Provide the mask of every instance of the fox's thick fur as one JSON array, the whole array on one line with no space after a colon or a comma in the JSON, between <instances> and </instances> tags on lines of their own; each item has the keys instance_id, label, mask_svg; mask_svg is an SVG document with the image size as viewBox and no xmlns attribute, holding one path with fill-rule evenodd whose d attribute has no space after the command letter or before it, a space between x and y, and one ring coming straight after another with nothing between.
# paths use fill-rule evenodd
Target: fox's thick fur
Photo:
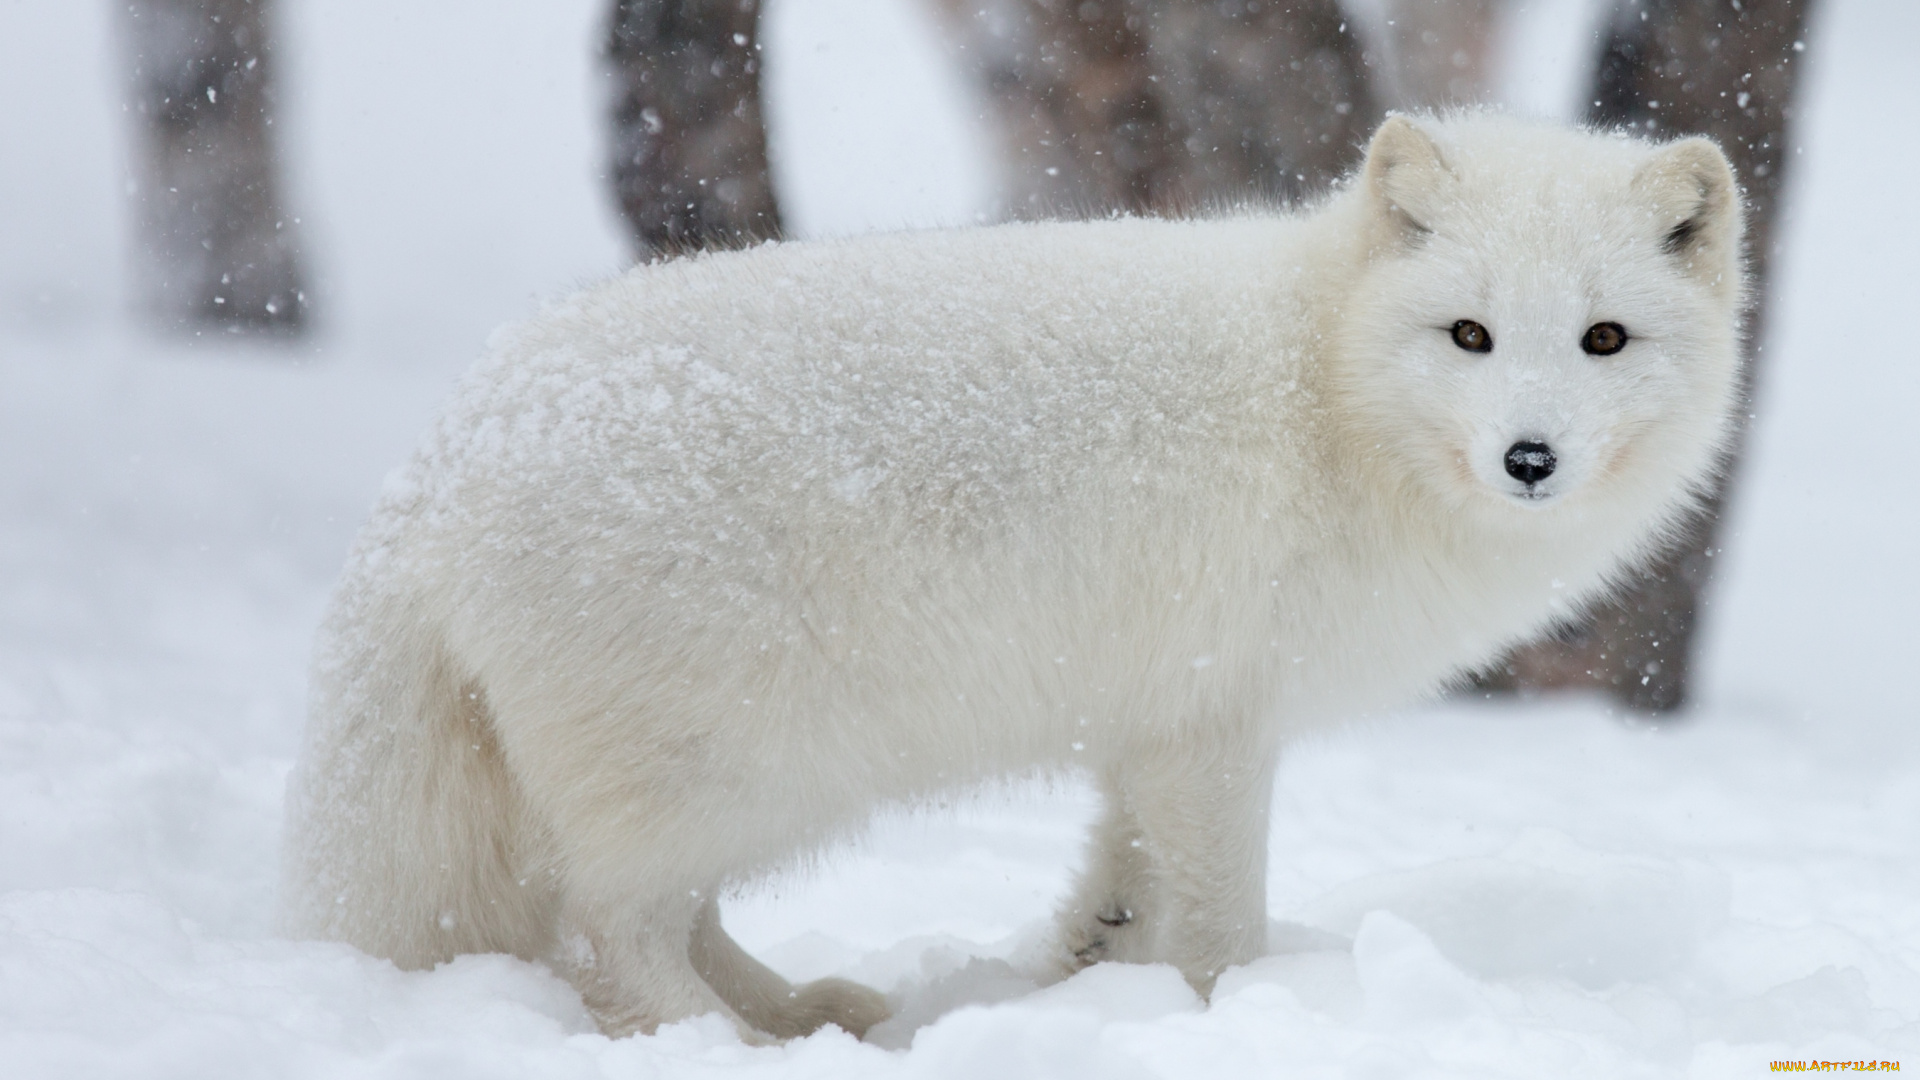
<instances>
[{"instance_id":1,"label":"fox's thick fur","mask_svg":"<svg viewBox=\"0 0 1920 1080\"><path fill-rule=\"evenodd\" d=\"M1355 180L1308 213L1023 225L760 247L643 268L588 291L500 336L360 537L322 635L308 742L292 786L286 905L293 927L417 967L484 950L546 960L567 975L611 1034L720 1011L752 1038L793 1036L831 1021L859 1033L886 1013L877 993L836 979L795 988L737 948L718 924L717 894L860 828L875 808L1014 773L1083 768L1108 801L1083 874L1058 916L1058 971L1106 959L1174 963L1198 989L1263 951L1267 809L1278 751L1292 736L1336 718L1417 698L1571 612L1660 543L1711 477L1733 425L1742 286L1739 194L1723 154L1699 138L1661 145L1486 116L1386 121ZM1528 485L1502 464L1519 441L1551 446L1555 471ZM1614 355L1583 352L1583 334L1606 322L1629 335ZM1470 352L1455 341L1462 319L1487 329L1491 350Z\"/></svg>"}]
</instances>

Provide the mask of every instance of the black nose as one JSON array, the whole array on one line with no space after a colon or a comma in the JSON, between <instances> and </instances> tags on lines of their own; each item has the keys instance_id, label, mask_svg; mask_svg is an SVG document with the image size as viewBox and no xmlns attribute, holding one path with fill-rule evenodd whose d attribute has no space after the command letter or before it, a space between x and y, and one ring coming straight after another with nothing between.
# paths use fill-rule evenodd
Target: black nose
<instances>
[{"instance_id":1,"label":"black nose","mask_svg":"<svg viewBox=\"0 0 1920 1080\"><path fill-rule=\"evenodd\" d=\"M1543 443L1530 441L1522 441L1514 444L1507 452L1504 460L1506 472L1514 478L1530 485L1547 478L1553 473L1556 465L1556 458L1549 446Z\"/></svg>"}]
</instances>

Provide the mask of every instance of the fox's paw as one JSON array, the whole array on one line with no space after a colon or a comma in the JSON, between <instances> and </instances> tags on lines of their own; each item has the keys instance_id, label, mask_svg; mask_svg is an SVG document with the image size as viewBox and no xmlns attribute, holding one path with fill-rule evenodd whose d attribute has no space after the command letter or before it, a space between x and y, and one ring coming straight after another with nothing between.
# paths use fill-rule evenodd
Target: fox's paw
<instances>
[{"instance_id":1,"label":"fox's paw","mask_svg":"<svg viewBox=\"0 0 1920 1080\"><path fill-rule=\"evenodd\" d=\"M1115 901L1100 907L1090 918L1077 914L1063 917L1059 930L1060 946L1057 957L1061 977L1068 977L1089 966L1103 961L1135 959L1136 916L1128 907Z\"/></svg>"}]
</instances>

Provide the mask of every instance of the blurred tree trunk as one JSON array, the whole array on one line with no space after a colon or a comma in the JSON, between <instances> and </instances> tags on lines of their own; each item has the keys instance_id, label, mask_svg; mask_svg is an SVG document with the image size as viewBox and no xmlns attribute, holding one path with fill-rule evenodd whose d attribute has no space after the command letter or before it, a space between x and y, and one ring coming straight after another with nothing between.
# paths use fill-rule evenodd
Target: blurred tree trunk
<instances>
[{"instance_id":1,"label":"blurred tree trunk","mask_svg":"<svg viewBox=\"0 0 1920 1080\"><path fill-rule=\"evenodd\" d=\"M1747 237L1755 300L1746 324L1749 360L1742 401L1749 401L1764 338L1764 307L1780 201L1791 155L1789 137L1810 0L1639 0L1619 12L1601 56L1588 120L1661 137L1702 134L1715 138L1728 153L1744 186L1749 212ZM1597 611L1592 619L1552 639L1516 652L1490 680L1494 686L1517 689L1599 688L1636 710L1667 711L1687 701L1695 630L1710 578L1727 491L1725 480L1670 555L1658 561L1622 599Z\"/></svg>"},{"instance_id":2,"label":"blurred tree trunk","mask_svg":"<svg viewBox=\"0 0 1920 1080\"><path fill-rule=\"evenodd\" d=\"M1020 219L1112 211L1175 211L1257 200L1292 200L1325 187L1358 161L1361 145L1381 116L1357 40L1333 0L1224 4L1155 0L939 0L943 11L996 113L1008 162L1005 212Z\"/></svg>"},{"instance_id":3,"label":"blurred tree trunk","mask_svg":"<svg viewBox=\"0 0 1920 1080\"><path fill-rule=\"evenodd\" d=\"M1382 66L1390 97L1399 107L1429 109L1484 103L1492 99L1493 46L1497 43L1499 22L1508 4L1505 0L1386 0L1384 38L1386 61Z\"/></svg>"},{"instance_id":4,"label":"blurred tree trunk","mask_svg":"<svg viewBox=\"0 0 1920 1080\"><path fill-rule=\"evenodd\" d=\"M613 109L613 182L620 207L642 257L779 236L780 221L769 170L761 104L757 33L759 0L616 0L606 52L617 89Z\"/></svg>"},{"instance_id":5,"label":"blurred tree trunk","mask_svg":"<svg viewBox=\"0 0 1920 1080\"><path fill-rule=\"evenodd\" d=\"M169 322L217 326L237 330L291 331L303 326L307 312L294 228L283 207L276 150L268 0L127 0L124 23L132 65L131 97L137 123L134 182L146 292L160 316Z\"/></svg>"}]
</instances>

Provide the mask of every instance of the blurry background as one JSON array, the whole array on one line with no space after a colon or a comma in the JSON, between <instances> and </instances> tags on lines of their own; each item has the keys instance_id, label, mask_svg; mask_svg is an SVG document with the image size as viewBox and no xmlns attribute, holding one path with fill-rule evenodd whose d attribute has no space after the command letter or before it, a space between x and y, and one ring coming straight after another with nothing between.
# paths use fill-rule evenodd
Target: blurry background
<instances>
[{"instance_id":1,"label":"blurry background","mask_svg":"<svg viewBox=\"0 0 1920 1080\"><path fill-rule=\"evenodd\" d=\"M1907 326L1920 232L1911 186L1920 7L1903 0L1478 0L1188 4L1139 0L770 0L757 6L565 0L0 1L0 350L0 850L0 939L0 1004L67 1023L60 973L92 962L46 959L18 941L81 940L95 955L145 955L152 918L251 941L267 930L281 781L298 738L308 641L354 528L492 328L644 256L736 235L812 236L1100 210L1175 211L1216 200L1310 195L1342 171L1385 108L1464 102L1723 137L1768 218L1756 254L1771 257L1751 442L1717 538L1696 536L1651 596L1487 675L1485 690L1586 685L1598 698L1419 714L1299 751L1284 777L1272 884L1276 913L1353 933L1326 897L1400 911L1476 978L1505 972L1470 933L1476 907L1445 908L1445 880L1403 890L1442 898L1442 915L1394 901L1393 875L1438 859L1487 855L1542 827L1598 851L1632 850L1716 866L1718 918L1676 933L1695 967L1631 968L1623 977L1695 1019L1694 1040L1761 1041L1788 1028L1747 1004L1823 970L1842 973L1810 990L1838 1030L1880 1036L1920 1019L1920 816L1915 454L1904 441L1920 411L1920 359ZM729 909L742 937L801 975L865 965L875 980L924 962L872 953L913 933L995 942L1040 917L1063 881L1085 799L1071 790L942 825L895 821L830 875ZM1684 732L1599 719L1689 702ZM204 973L202 959L143 975L165 1002ZM1691 594L1708 568L1716 573L1691 647ZM1627 1058L1671 1043L1621 1035ZM1533 846L1514 866L1568 866ZM1581 871L1610 881L1616 865L1594 856ZM81 886L141 901L74 900Z\"/></svg>"}]
</instances>

